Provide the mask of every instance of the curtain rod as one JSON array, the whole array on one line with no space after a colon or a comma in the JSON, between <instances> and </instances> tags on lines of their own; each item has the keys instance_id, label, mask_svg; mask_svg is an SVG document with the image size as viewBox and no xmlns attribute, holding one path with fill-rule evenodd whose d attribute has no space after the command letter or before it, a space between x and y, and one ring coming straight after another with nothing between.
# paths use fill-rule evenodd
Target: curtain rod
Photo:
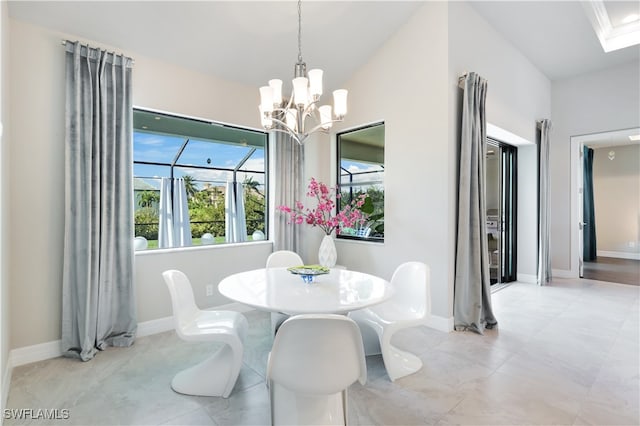
<instances>
[{"instance_id":1,"label":"curtain rod","mask_svg":"<svg viewBox=\"0 0 640 426\"><path fill-rule=\"evenodd\" d=\"M536 121L536 125L537 129L541 129L544 122L548 122L548 127L550 130L553 126L552 122L548 119L542 119Z\"/></svg>"},{"instance_id":2,"label":"curtain rod","mask_svg":"<svg viewBox=\"0 0 640 426\"><path fill-rule=\"evenodd\" d=\"M459 76L458 81L458 87L462 89L464 89L464 81L469 74L469 72L465 71Z\"/></svg>"},{"instance_id":3,"label":"curtain rod","mask_svg":"<svg viewBox=\"0 0 640 426\"><path fill-rule=\"evenodd\" d=\"M465 78L466 78L468 74L469 73L465 71L459 76L458 81L458 87L462 89L464 88L464 84L463 83Z\"/></svg>"},{"instance_id":4,"label":"curtain rod","mask_svg":"<svg viewBox=\"0 0 640 426\"><path fill-rule=\"evenodd\" d=\"M66 46L68 40L62 39L61 41L61 45ZM132 58L130 58L126 57L131 60L131 64L133 65L135 64L135 60ZM119 55L114 51L110 52L108 52L113 54L115 55ZM91 46L85 45L86 47L90 47ZM123 54L118 54L124 56L126 56Z\"/></svg>"}]
</instances>

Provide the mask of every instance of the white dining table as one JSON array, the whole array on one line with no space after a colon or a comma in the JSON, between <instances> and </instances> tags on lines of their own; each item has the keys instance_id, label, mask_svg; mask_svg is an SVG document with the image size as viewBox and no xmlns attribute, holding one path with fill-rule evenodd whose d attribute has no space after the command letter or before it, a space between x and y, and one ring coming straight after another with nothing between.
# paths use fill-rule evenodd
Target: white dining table
<instances>
[{"instance_id":1,"label":"white dining table","mask_svg":"<svg viewBox=\"0 0 640 426\"><path fill-rule=\"evenodd\" d=\"M305 283L300 275L293 274L285 268L262 268L233 274L223 279L218 286L219 292L229 299L264 311L279 312L291 315L317 313L330 313L343 314L381 303L392 297L394 290L387 280L365 273L340 269L331 269L328 274L315 276L313 282Z\"/></svg>"}]
</instances>

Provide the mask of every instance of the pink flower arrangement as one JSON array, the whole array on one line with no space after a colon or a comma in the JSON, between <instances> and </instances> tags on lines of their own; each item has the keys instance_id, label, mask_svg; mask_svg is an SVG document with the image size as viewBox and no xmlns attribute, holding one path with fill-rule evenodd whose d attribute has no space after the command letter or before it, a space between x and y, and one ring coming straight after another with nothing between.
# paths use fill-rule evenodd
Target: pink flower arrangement
<instances>
[{"instance_id":1,"label":"pink flower arrangement","mask_svg":"<svg viewBox=\"0 0 640 426\"><path fill-rule=\"evenodd\" d=\"M368 194L362 194L341 209L337 214L333 215L336 208L336 202L340 199L340 195L335 188L330 188L326 185L311 178L306 195L317 200L317 205L314 210L304 206L302 202L298 201L295 202L295 207L279 206L278 209L290 216L291 223L298 224L306 223L312 226L317 226L323 230L326 235L330 235L335 229L337 233L340 233L341 228L359 226L366 220L367 215L359 209L364 205Z\"/></svg>"}]
</instances>

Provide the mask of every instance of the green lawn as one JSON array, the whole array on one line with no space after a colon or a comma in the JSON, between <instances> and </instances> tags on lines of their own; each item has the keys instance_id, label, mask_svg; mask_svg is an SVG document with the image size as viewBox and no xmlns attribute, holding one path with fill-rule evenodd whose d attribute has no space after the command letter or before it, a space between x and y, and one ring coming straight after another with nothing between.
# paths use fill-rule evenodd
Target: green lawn
<instances>
[{"instance_id":1,"label":"green lawn","mask_svg":"<svg viewBox=\"0 0 640 426\"><path fill-rule=\"evenodd\" d=\"M148 245L147 249L154 249L158 248L158 240L148 240ZM215 237L215 243L213 244L221 244L226 242L224 236L217 236L219 237ZM201 239L199 238L192 238L192 246L198 246L202 245L201 243ZM248 241L252 241L252 237L248 235Z\"/></svg>"}]
</instances>

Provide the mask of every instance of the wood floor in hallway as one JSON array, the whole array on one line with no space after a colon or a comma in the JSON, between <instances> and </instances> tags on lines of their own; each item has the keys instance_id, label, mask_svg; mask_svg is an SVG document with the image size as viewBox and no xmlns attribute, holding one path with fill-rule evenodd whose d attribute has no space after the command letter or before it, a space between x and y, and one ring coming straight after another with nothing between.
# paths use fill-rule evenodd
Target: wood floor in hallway
<instances>
[{"instance_id":1,"label":"wood floor in hallway","mask_svg":"<svg viewBox=\"0 0 640 426\"><path fill-rule=\"evenodd\" d=\"M623 259L607 257L597 257L596 261L588 262L584 262L583 278L601 281L635 285L640 285L640 260Z\"/></svg>"}]
</instances>

